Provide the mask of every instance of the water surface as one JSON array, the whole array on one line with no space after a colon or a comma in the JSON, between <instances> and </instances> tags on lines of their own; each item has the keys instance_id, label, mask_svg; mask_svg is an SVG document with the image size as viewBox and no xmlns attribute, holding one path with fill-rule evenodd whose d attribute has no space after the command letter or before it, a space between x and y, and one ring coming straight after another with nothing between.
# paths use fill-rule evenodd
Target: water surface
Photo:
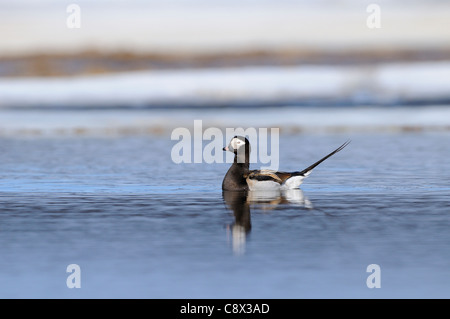
<instances>
[{"instance_id":1,"label":"water surface","mask_svg":"<svg viewBox=\"0 0 450 319\"><path fill-rule=\"evenodd\" d=\"M305 181L300 191L280 196L228 195L221 192L220 185L229 164L174 164L170 158L170 151L175 142L164 136L137 136L110 138L1 138L0 144L0 296L6 298L315 298L450 298L450 188L449 133L365 134L342 134L281 134L280 139L280 170L301 170L350 138L352 142L347 148L317 167ZM81 289L67 289L67 265L75 263L81 267ZM381 288L368 289L366 267L377 263L381 269Z\"/></svg>"}]
</instances>

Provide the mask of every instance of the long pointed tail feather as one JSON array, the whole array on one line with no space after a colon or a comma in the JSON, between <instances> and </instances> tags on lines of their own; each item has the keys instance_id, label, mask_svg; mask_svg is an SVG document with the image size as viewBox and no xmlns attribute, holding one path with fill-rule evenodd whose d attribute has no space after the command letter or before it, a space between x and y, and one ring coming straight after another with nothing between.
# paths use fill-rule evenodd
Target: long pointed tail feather
<instances>
[{"instance_id":1,"label":"long pointed tail feather","mask_svg":"<svg viewBox=\"0 0 450 319\"><path fill-rule=\"evenodd\" d=\"M349 140L347 141L335 150L324 157L318 161L301 171L295 172L292 174L295 176L301 175L304 176L308 176L311 171L317 166L330 157L340 151L348 145L351 141Z\"/></svg>"}]
</instances>

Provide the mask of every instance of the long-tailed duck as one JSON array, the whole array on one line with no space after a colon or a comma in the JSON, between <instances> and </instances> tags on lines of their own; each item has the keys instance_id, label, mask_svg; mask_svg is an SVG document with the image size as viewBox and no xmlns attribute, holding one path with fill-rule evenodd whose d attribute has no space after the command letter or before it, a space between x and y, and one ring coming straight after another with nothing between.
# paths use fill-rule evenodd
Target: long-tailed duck
<instances>
[{"instance_id":1,"label":"long-tailed duck","mask_svg":"<svg viewBox=\"0 0 450 319\"><path fill-rule=\"evenodd\" d=\"M223 148L224 151L229 151L235 154L233 163L224 177L222 185L223 190L239 191L248 190L252 191L259 190L282 190L299 188L304 179L309 176L312 170L321 163L347 146L351 141L347 141L335 150L308 167L300 171L290 172L284 172L268 170L250 170L249 167L251 146L249 142L245 137L239 136L234 136L231 140L228 146Z\"/></svg>"}]
</instances>

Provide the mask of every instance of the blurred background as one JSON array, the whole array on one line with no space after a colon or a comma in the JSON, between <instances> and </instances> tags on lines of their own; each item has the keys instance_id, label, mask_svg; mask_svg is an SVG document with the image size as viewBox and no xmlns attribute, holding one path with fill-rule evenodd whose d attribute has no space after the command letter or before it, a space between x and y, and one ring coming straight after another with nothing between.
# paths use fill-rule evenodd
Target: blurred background
<instances>
[{"instance_id":1,"label":"blurred background","mask_svg":"<svg viewBox=\"0 0 450 319\"><path fill-rule=\"evenodd\" d=\"M279 127L288 131L347 130L449 130L450 112L447 107L450 101L450 4L446 1L368 1L238 0L100 1L0 0L0 135L33 134L55 135L87 134L151 134L169 132L175 127L192 125L193 119L203 119L204 125L221 127L252 126Z\"/></svg>"},{"instance_id":2,"label":"blurred background","mask_svg":"<svg viewBox=\"0 0 450 319\"><path fill-rule=\"evenodd\" d=\"M321 297L392 298L448 298L450 294L449 138L450 128L450 1L281 0L77 0L0 0L0 256L0 297L75 298L129 297L137 298L301 298ZM315 169L294 198L278 196L261 203L243 197L229 205L220 188L229 163L175 164L171 156L173 128L192 128L195 120L202 120L203 128L280 128L279 149L280 170L293 171L305 168L350 139L351 144ZM67 289L66 266L75 263L81 267L83 289ZM366 268L376 262L382 269L382 289L368 289Z\"/></svg>"}]
</instances>

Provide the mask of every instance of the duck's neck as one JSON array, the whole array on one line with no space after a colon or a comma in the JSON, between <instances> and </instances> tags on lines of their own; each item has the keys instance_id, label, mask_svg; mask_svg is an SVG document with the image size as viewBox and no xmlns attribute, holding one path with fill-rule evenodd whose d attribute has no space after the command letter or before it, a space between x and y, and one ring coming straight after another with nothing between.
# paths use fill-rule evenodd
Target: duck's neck
<instances>
[{"instance_id":1,"label":"duck's neck","mask_svg":"<svg viewBox=\"0 0 450 319\"><path fill-rule=\"evenodd\" d=\"M247 154L245 154L245 158L244 159L242 155L235 154L234 159L233 165L238 165L238 166L243 168L246 171L250 170L249 169L250 160L249 159L249 155Z\"/></svg>"},{"instance_id":2,"label":"duck's neck","mask_svg":"<svg viewBox=\"0 0 450 319\"><path fill-rule=\"evenodd\" d=\"M222 185L222 189L224 190L239 191L248 189L247 183L245 177L249 171L249 160L247 156L244 161L239 160L238 156L235 155L234 161L233 163L227 172L224 178Z\"/></svg>"}]
</instances>

